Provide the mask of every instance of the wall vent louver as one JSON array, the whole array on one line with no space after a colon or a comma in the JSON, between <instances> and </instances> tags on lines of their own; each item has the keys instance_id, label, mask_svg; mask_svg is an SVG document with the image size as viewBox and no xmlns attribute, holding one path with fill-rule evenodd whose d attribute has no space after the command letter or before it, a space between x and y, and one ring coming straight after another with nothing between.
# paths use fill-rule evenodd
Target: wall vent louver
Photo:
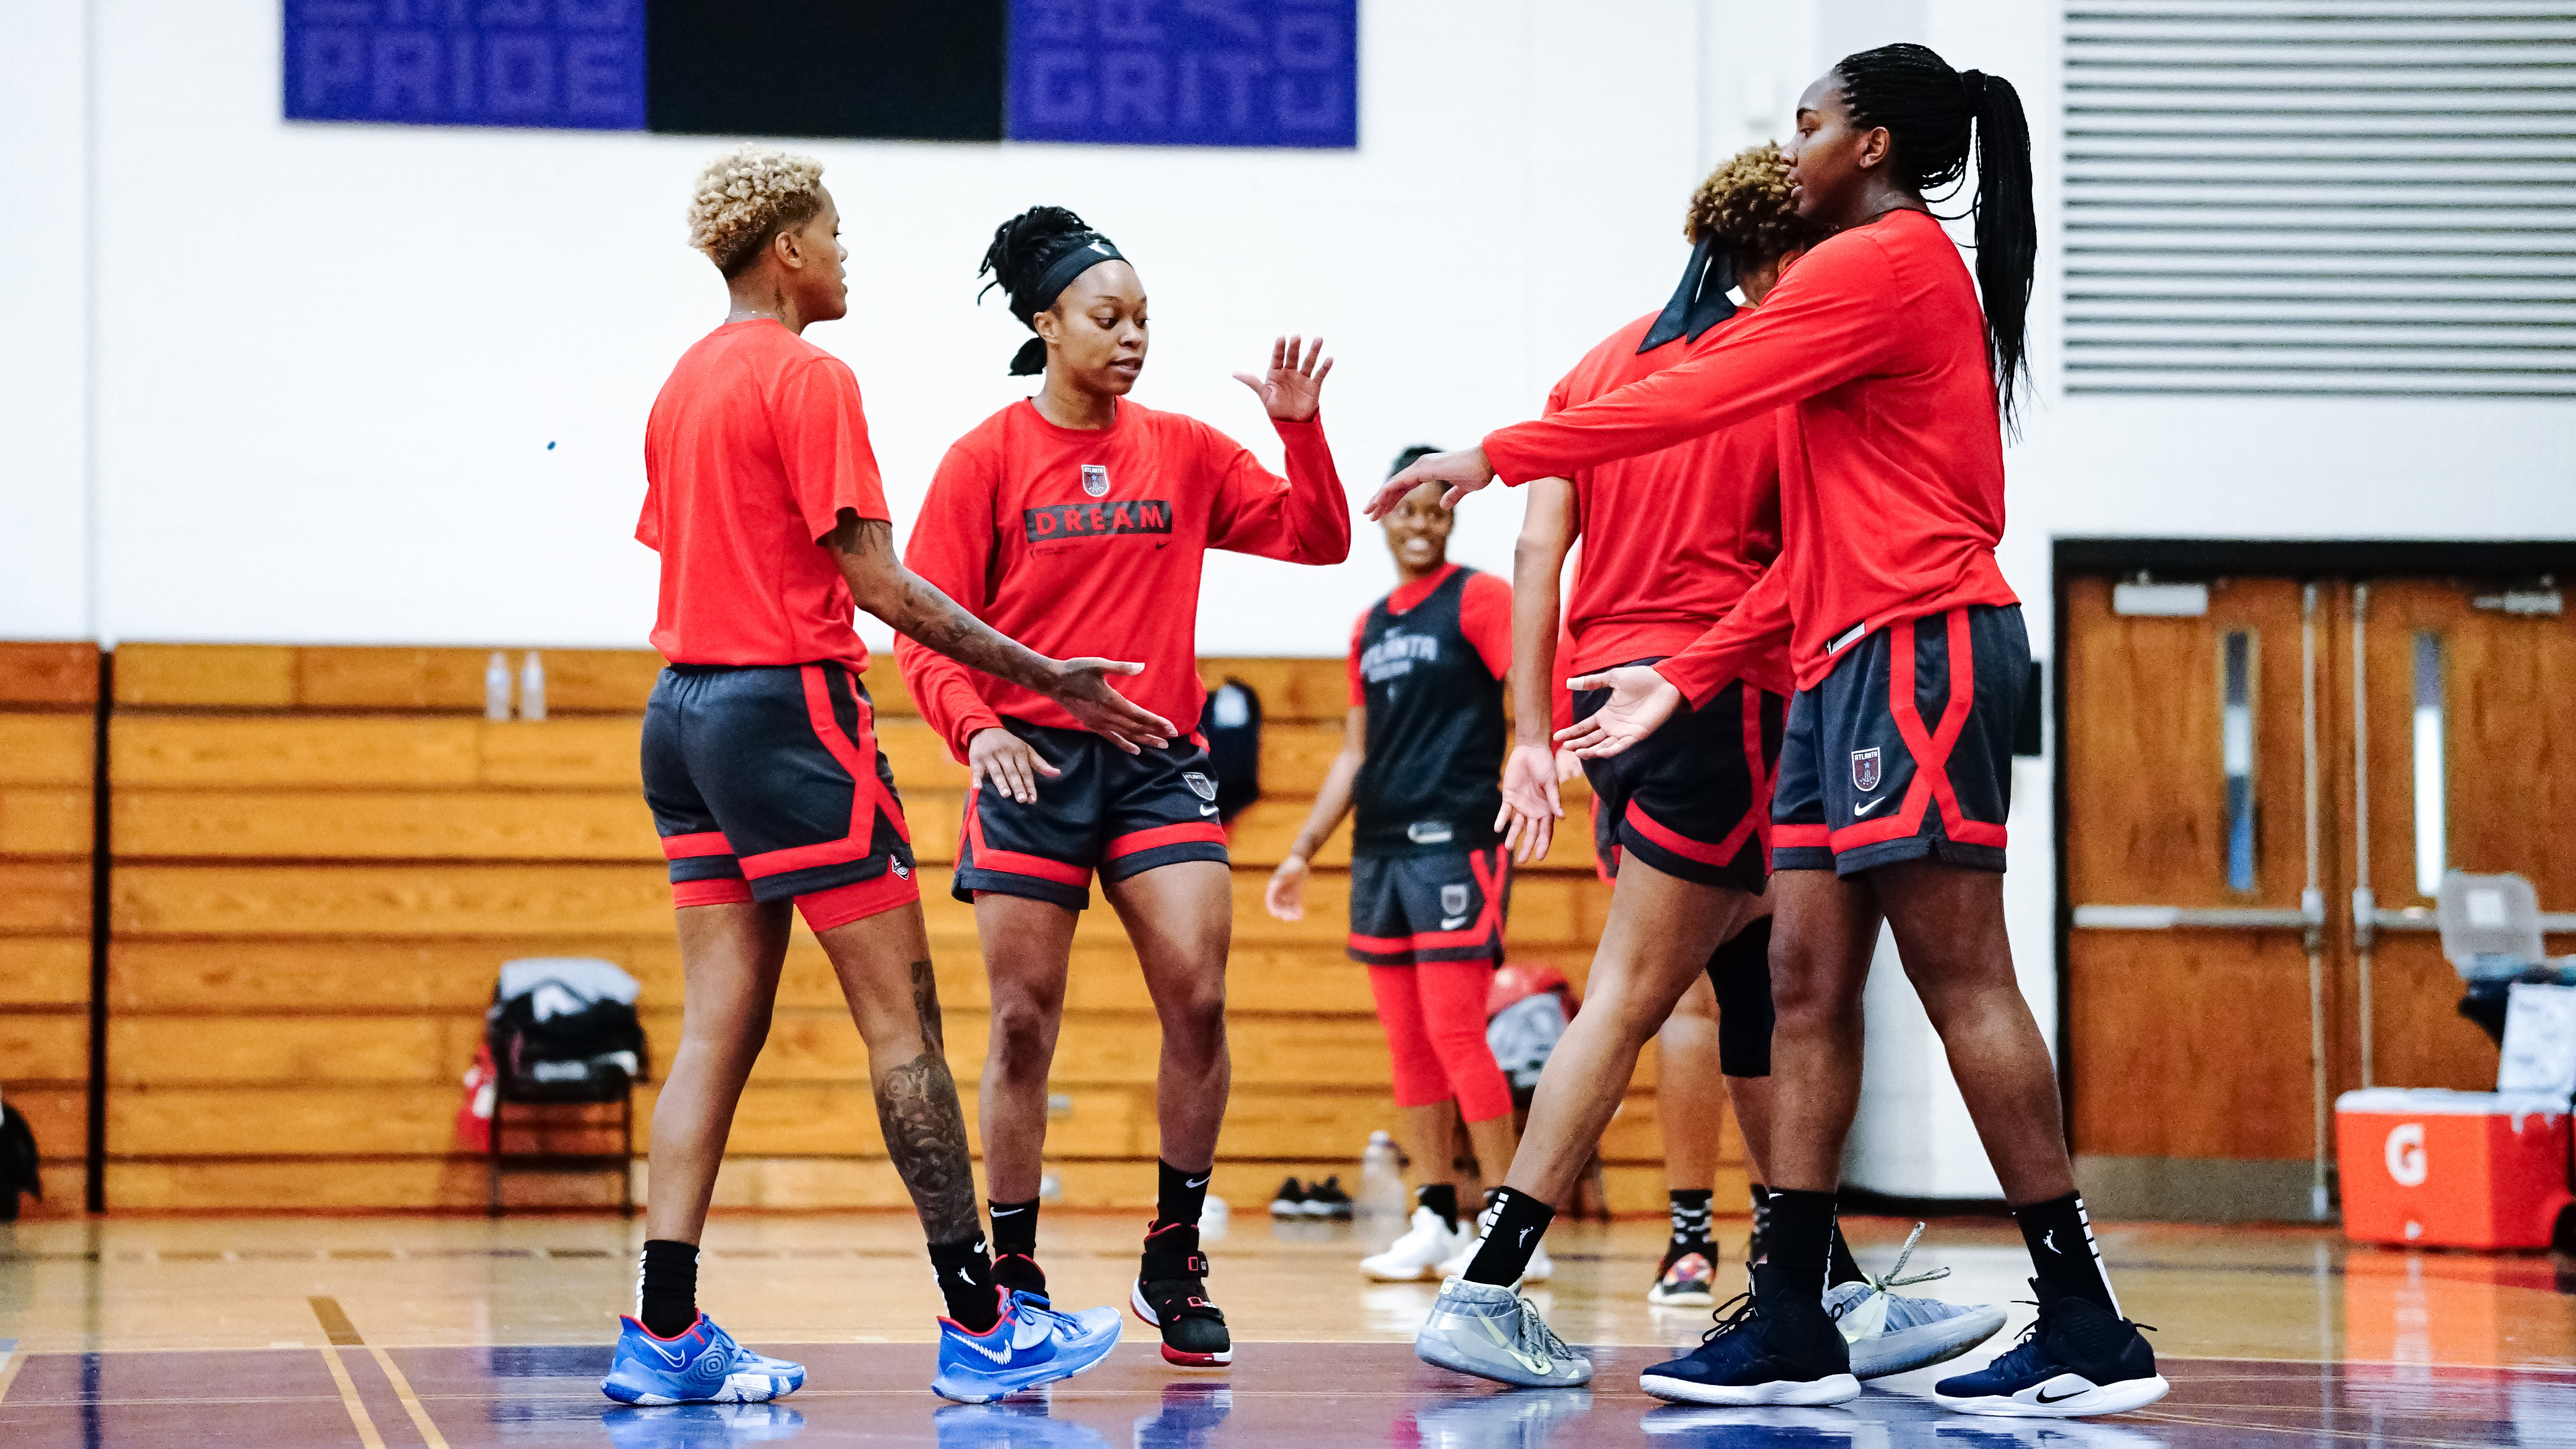
<instances>
[{"instance_id":1,"label":"wall vent louver","mask_svg":"<svg viewBox=\"0 0 2576 1449\"><path fill-rule=\"evenodd\" d=\"M2576 396L2576 5L2480 0L2084 0L2066 12L2065 381L2069 392Z\"/></svg>"}]
</instances>

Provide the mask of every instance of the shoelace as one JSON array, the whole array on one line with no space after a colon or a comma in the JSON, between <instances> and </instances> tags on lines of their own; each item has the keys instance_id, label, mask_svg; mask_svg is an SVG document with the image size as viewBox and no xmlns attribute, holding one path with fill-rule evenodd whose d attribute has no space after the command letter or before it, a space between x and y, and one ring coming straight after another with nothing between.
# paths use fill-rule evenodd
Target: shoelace
<instances>
[{"instance_id":1,"label":"shoelace","mask_svg":"<svg viewBox=\"0 0 2576 1449\"><path fill-rule=\"evenodd\" d=\"M1517 1317L1516 1330L1517 1348L1534 1357L1542 1357L1552 1364L1573 1358L1571 1350L1543 1319L1537 1306L1527 1296L1515 1295L1520 1311Z\"/></svg>"},{"instance_id":2,"label":"shoelace","mask_svg":"<svg viewBox=\"0 0 2576 1449\"><path fill-rule=\"evenodd\" d=\"M1875 1293L1893 1297L1895 1289L1931 1282L1950 1276L1952 1270L1945 1266L1908 1276L1903 1272L1916 1245L1927 1226L1919 1221L1907 1239L1894 1266L1884 1276L1872 1274L1865 1268L1858 1268L1865 1282ZM1846 1310L1866 1299L1854 1298L1848 1303L1834 1308L1832 1316L1838 1321Z\"/></svg>"},{"instance_id":3,"label":"shoelace","mask_svg":"<svg viewBox=\"0 0 2576 1449\"><path fill-rule=\"evenodd\" d=\"M2043 1319L2035 1315L2014 1342L2013 1346L1994 1360L1989 1369L2018 1368L2024 1366L2018 1362L2028 1352L2035 1350ZM2148 1332L2159 1331L2156 1326L2123 1317L2118 1321L2131 1328ZM2017 1304L2029 1306L2037 1310L2040 1306L2036 1300L2030 1299L2011 1300Z\"/></svg>"},{"instance_id":4,"label":"shoelace","mask_svg":"<svg viewBox=\"0 0 2576 1449\"><path fill-rule=\"evenodd\" d=\"M1750 1326L1760 1315L1760 1308L1752 1293L1748 1291L1729 1300L1712 1312L1714 1326L1703 1333L1701 1342L1705 1345L1724 1335Z\"/></svg>"}]
</instances>

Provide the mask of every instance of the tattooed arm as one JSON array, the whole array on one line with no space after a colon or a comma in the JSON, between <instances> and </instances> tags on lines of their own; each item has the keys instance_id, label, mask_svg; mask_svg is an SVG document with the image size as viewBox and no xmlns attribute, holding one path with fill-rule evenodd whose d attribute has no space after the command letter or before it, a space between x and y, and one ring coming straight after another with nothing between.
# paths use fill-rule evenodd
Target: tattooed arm
<instances>
[{"instance_id":1,"label":"tattooed arm","mask_svg":"<svg viewBox=\"0 0 2576 1449\"><path fill-rule=\"evenodd\" d=\"M931 961L918 959L911 967L914 1002L925 1050L916 1059L890 1069L873 1085L881 1131L893 1164L913 1198L928 1239L934 1243L952 1243L982 1236L969 1151L959 1098L943 1054L942 1025Z\"/></svg>"},{"instance_id":2,"label":"tattooed arm","mask_svg":"<svg viewBox=\"0 0 2576 1449\"><path fill-rule=\"evenodd\" d=\"M1130 702L1109 686L1105 676L1139 674L1143 666L1097 658L1051 660L996 632L905 566L892 546L890 522L861 518L844 509L839 526L820 540L833 556L859 607L930 650L1054 699L1080 723L1134 753L1138 743L1161 748L1174 733L1168 722Z\"/></svg>"}]
</instances>

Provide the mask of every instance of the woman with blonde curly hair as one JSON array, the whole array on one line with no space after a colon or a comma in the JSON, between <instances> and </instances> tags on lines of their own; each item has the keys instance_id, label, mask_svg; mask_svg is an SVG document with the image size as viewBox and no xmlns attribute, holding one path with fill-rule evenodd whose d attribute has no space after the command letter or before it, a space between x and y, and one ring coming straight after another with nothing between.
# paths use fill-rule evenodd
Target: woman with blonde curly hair
<instances>
[{"instance_id":1,"label":"woman with blonde curly hair","mask_svg":"<svg viewBox=\"0 0 2576 1449\"><path fill-rule=\"evenodd\" d=\"M1791 683L1785 647L1753 657L1711 697L1623 756L1581 762L1595 796L1596 855L1616 885L1580 1012L1552 1053L1517 1154L1476 1251L1441 1301L1509 1292L1625 1091L1643 1046L1673 1020L1658 1066L1674 1175L1672 1236L1649 1299L1671 1305L1711 1303L1716 1251L1708 1236L1717 1106L1710 1077L1723 1074L1757 1179L1768 1145L1770 998L1767 904L1770 799ZM1533 481L1515 556L1514 746L1505 764L1501 821L1519 861L1544 858L1562 811L1552 702L1558 678L1665 659L1691 645L1734 608L1781 552L1780 441L1773 417L1763 415L1660 451ZM1781 151L1766 144L1729 158L1694 191L1683 230L1693 249L1680 286L1663 310L1634 319L1587 354L1550 392L1549 413L1578 406L1712 348L1825 233L1796 212ZM1852 1353L1887 1374L1960 1353L2000 1327L2001 1313L1893 1299ZM1559 578L1576 539L1583 541L1565 621L1570 659L1559 656ZM1514 1381L1589 1377L1575 1355L1545 1353L1550 1373L1519 1373ZM1837 1253L1835 1302L1877 1291ZM1491 1335L1434 1332L1423 1337L1475 1358ZM1599 710L1607 692L1582 692L1570 702L1576 719ZM1447 1366L1498 1377L1496 1363L1457 1362ZM1718 1072L1702 1057L1713 1036Z\"/></svg>"},{"instance_id":2,"label":"woman with blonde curly hair","mask_svg":"<svg viewBox=\"0 0 2576 1449\"><path fill-rule=\"evenodd\" d=\"M1067 1376L1099 1361L1119 1336L1116 1309L1069 1316L997 1284L976 1207L967 1135L949 1068L906 825L860 677L869 657L852 624L862 607L908 639L1036 692L1086 730L1160 746L1173 727L1112 691L1103 676L1135 672L1137 665L1041 656L990 629L900 563L854 374L801 335L809 325L843 317L847 293L837 211L814 159L747 145L714 160L699 176L690 210L691 241L725 277L732 306L722 325L688 349L655 399L646 434L647 494L635 536L661 557L656 646L669 662L647 703L642 784L670 866L685 989L682 1031L655 1106L638 1312L626 1319L603 1390L619 1402L758 1401L799 1388L803 1367L744 1351L696 1307L697 1247L736 1104L767 1033L795 904L824 947L864 1041L885 1150L916 1204L944 1299L937 1393L980 1402Z\"/></svg>"}]
</instances>

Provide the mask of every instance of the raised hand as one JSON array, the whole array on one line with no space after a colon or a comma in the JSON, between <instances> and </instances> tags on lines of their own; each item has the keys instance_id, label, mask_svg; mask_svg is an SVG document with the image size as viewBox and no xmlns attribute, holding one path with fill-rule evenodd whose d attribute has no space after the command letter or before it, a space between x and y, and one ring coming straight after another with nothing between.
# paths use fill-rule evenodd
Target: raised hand
<instances>
[{"instance_id":1,"label":"raised hand","mask_svg":"<svg viewBox=\"0 0 2576 1449\"><path fill-rule=\"evenodd\" d=\"M1554 738L1582 759L1604 759L1620 754L1651 734L1679 710L1683 702L1680 691L1650 666L1626 666L1569 680L1568 687L1575 692L1608 689L1612 695L1598 711L1556 734Z\"/></svg>"},{"instance_id":2,"label":"raised hand","mask_svg":"<svg viewBox=\"0 0 2576 1449\"><path fill-rule=\"evenodd\" d=\"M1143 672L1143 664L1088 657L1054 662L1040 690L1066 709L1082 727L1098 733L1131 754L1140 753L1140 746L1164 747L1175 732L1170 723L1126 699L1107 684L1107 675L1135 675Z\"/></svg>"},{"instance_id":3,"label":"raised hand","mask_svg":"<svg viewBox=\"0 0 2576 1449\"><path fill-rule=\"evenodd\" d=\"M1502 806L1494 824L1505 831L1504 848L1513 851L1515 863L1523 865L1545 858L1551 846L1554 822L1563 817L1554 752L1549 746L1516 745L1507 757L1501 779Z\"/></svg>"},{"instance_id":4,"label":"raised hand","mask_svg":"<svg viewBox=\"0 0 2576 1449\"><path fill-rule=\"evenodd\" d=\"M1496 475L1482 448L1478 447L1428 455L1414 462L1386 482L1363 508L1368 518L1380 521L1407 494L1428 481L1448 484L1442 506L1453 508L1468 494L1487 486Z\"/></svg>"},{"instance_id":5,"label":"raised hand","mask_svg":"<svg viewBox=\"0 0 2576 1449\"><path fill-rule=\"evenodd\" d=\"M970 738L967 763L970 770L970 783L977 787L990 786L999 793L1022 804L1034 803L1037 797L1036 782L1038 776L1052 777L1061 774L1026 742L1005 729L995 727L979 731Z\"/></svg>"},{"instance_id":6,"label":"raised hand","mask_svg":"<svg viewBox=\"0 0 2576 1449\"><path fill-rule=\"evenodd\" d=\"M1290 421L1304 421L1315 417L1319 407L1320 389L1333 364L1332 358L1322 357L1323 339L1315 337L1310 344L1299 336L1276 338L1267 374L1259 376L1240 372L1233 375L1256 393L1271 418Z\"/></svg>"}]
</instances>

